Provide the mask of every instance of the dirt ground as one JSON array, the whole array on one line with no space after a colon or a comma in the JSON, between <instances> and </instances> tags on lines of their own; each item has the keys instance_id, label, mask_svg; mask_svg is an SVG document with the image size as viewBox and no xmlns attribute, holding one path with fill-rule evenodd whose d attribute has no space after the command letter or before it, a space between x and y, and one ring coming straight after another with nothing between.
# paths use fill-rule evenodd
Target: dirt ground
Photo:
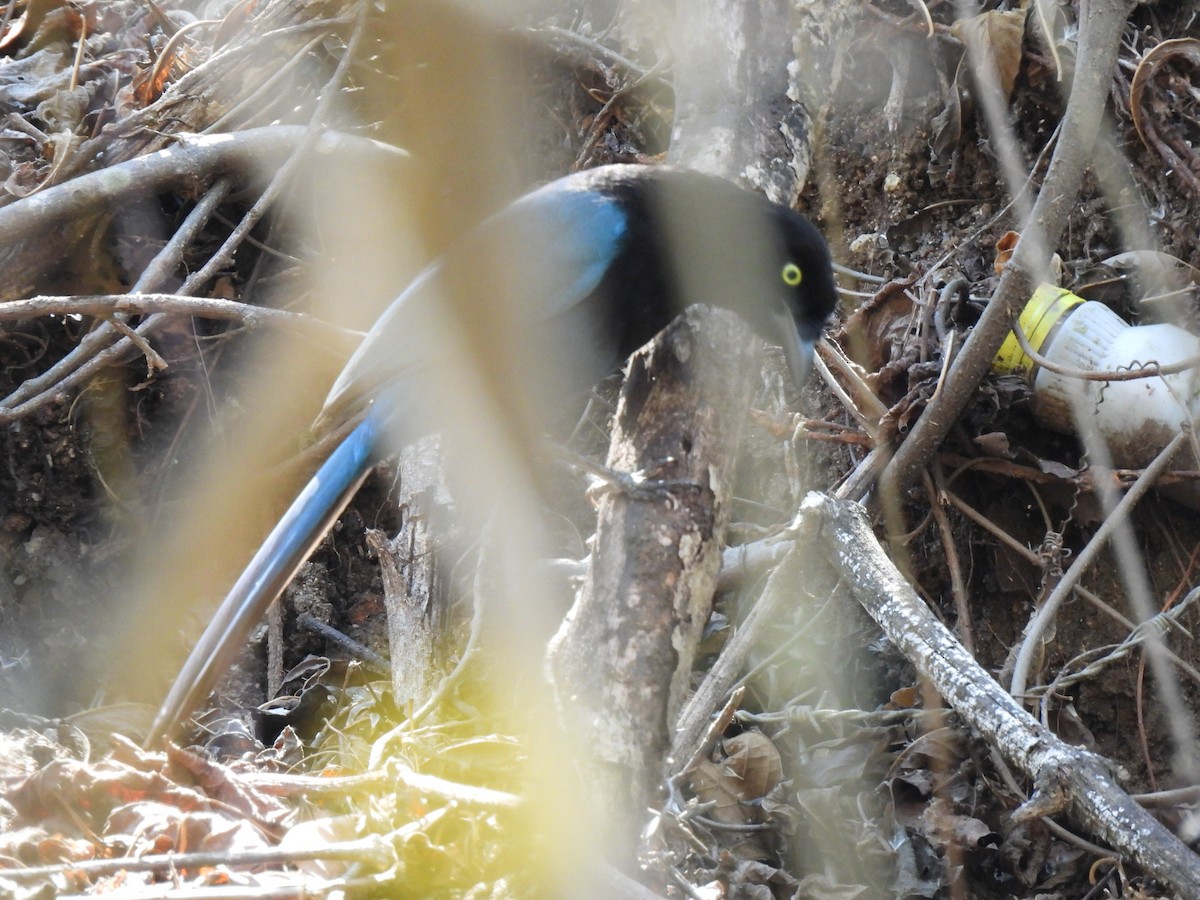
<instances>
[{"instance_id":1,"label":"dirt ground","mask_svg":"<svg viewBox=\"0 0 1200 900\"><path fill-rule=\"evenodd\" d=\"M961 59L951 5L931 4L935 36L907 3L864 4L837 50L838 81L814 116L814 168L801 204L827 235L839 263L886 280L880 285L843 277L848 293L830 333L860 365L889 411L885 428L902 438L939 385L946 337L918 328L915 298L940 310L948 333L966 334L996 287L997 242L1019 225ZM152 342L167 368L151 372L138 356L4 425L0 471L0 706L22 716L55 719L119 700L155 701L164 686L154 679L116 693L104 678L116 654L139 652L101 634L120 617L137 535L170 529L179 507L197 504L177 470L237 391L248 341L237 328L181 318ZM1090 856L1057 837L1005 824L1020 799L1004 784L982 744L950 718L941 730L880 721L852 734L815 715L805 723L768 724L793 787L784 827L753 851L726 848L695 868L744 887L728 896L1165 897L1151 882L1139 895L1136 869L1091 894ZM1024 379L994 376L982 387L940 451L932 483L901 498L897 521L872 508L890 551L913 585L993 674L1002 670L1034 607L1103 521L1079 442L1036 423ZM523 175L531 184L583 164L656 160L668 147L671 91L653 78L607 107L615 76L604 61L533 53L524 126L542 151ZM768 355L732 527L734 537L750 541L786 525L805 489L830 489L867 455L854 419L823 385L798 393L783 385L777 356ZM364 534L373 527L392 534L399 525L392 470L386 466L370 479L284 600L284 670L310 656L344 659L345 652L296 622L303 611L378 653L387 654L382 581ZM1173 731L1140 652L1064 689L1048 722L1064 739L1096 750L1119 766L1132 793L1178 787ZM1143 54L1165 40L1195 38L1197 25L1186 3L1137 6L1127 28L1106 131L1128 161L1127 173L1159 251L1200 268L1194 183L1138 135L1130 113L1129 86ZM815 613L831 619L827 634L788 649L790 655L846 653L832 707L868 711L913 707L914 673L860 611L815 605L778 624L782 644ZM1112 200L1089 174L1059 247L1063 283L1136 323L1160 314L1139 305L1138 283L1104 261L1126 249ZM151 203L153 228L106 227L32 293L101 294L127 290L148 252L181 224L195 198L166 195ZM1155 600L1167 609L1192 589L1200 547L1198 512L1152 492L1131 520ZM1082 581L1099 601L1070 600L1040 661L1042 673L1081 669L1080 656L1129 635L1102 604L1130 615L1118 563L1106 555ZM1065 102L1055 65L1027 30L1008 110L1035 184L1041 180ZM0 397L49 369L78 345L92 320L45 315L3 324L0 334ZM826 865L805 841L829 809L838 810L840 840L859 841L863 859L886 857L889 823L905 835L906 861L877 878L830 864L830 884L798 883ZM1145 113L1185 145L1195 139L1197 66L1183 58L1163 66L1140 99ZM308 248L292 246L283 261L250 247L222 270L212 295L246 296L265 282L280 283ZM573 475L554 474L561 554L580 559L594 514ZM752 686L748 721L808 704L794 673L773 656ZM508 896L497 886L511 858L501 851L484 866L445 860L437 847L423 849L454 886L445 896ZM173 284L204 261L254 198L234 192L186 255ZM460 649L468 619L469 564L457 559L443 585L448 641ZM258 641L222 695L231 708L261 704L265 644ZM824 421L839 438L780 446L781 421L794 414ZM1183 660L1200 669L1199 616L1192 608L1168 641ZM602 402L571 444L578 452L603 456L606 407ZM729 596L713 629L713 653L746 604ZM299 437L271 462L297 480ZM1190 713L1200 712L1197 681L1183 677L1180 690ZM744 860L771 860L755 894ZM386 680L355 675L341 686L386 691ZM817 790L834 785L860 785L824 807ZM1195 318L1195 283L1176 306L1186 324ZM1040 566L996 536L998 529L1038 555ZM966 607L955 603L951 571L962 570ZM961 501L994 525L985 529L946 496ZM607 45L636 57L617 28ZM160 641L177 648L185 639L168 625ZM279 233L263 223L254 239L273 244ZM1174 826L1189 814L1182 808L1161 813ZM570 29L581 18L561 15L551 21ZM236 427L240 412L226 407L222 420ZM416 65L398 80L419 85ZM968 821L978 832L948 834ZM476 880L495 890L470 895ZM134 15L120 3L108 15ZM959 275L963 287L941 293Z\"/></svg>"}]
</instances>

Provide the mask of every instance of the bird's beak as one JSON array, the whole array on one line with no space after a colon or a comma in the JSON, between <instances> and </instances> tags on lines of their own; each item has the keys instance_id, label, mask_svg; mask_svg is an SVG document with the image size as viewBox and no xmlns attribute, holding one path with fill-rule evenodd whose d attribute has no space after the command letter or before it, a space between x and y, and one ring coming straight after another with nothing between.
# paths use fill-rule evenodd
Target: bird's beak
<instances>
[{"instance_id":1,"label":"bird's beak","mask_svg":"<svg viewBox=\"0 0 1200 900\"><path fill-rule=\"evenodd\" d=\"M797 389L804 388L811 373L815 345L820 333L811 336L804 334L788 309L784 307L775 312L777 337L782 345L788 365Z\"/></svg>"}]
</instances>

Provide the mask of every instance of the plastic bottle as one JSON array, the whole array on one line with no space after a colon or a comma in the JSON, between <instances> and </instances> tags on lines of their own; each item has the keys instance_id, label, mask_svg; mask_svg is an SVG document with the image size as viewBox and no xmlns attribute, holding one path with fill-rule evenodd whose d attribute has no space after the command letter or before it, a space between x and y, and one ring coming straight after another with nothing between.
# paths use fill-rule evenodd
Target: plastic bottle
<instances>
[{"instance_id":1,"label":"plastic bottle","mask_svg":"<svg viewBox=\"0 0 1200 900\"><path fill-rule=\"evenodd\" d=\"M1099 431L1108 446L1116 468L1144 468L1177 435L1184 423L1196 423L1200 408L1200 379L1194 366L1180 372L1120 381L1087 380L1056 373L1034 363L1022 350L1015 336L1010 333L993 363L994 372L1026 374L1032 378L1034 415L1043 425L1063 433L1076 433L1074 405L1079 414L1094 416ZM1131 326L1100 302L1086 301L1064 289L1045 284L1038 288L1018 319L1032 349L1057 366L1090 372L1126 371L1153 362L1164 368L1200 356L1200 338L1169 323ZM1166 489L1169 496L1200 509L1200 484L1179 484ZM1176 457L1175 468L1196 468L1195 456L1186 451Z\"/></svg>"}]
</instances>

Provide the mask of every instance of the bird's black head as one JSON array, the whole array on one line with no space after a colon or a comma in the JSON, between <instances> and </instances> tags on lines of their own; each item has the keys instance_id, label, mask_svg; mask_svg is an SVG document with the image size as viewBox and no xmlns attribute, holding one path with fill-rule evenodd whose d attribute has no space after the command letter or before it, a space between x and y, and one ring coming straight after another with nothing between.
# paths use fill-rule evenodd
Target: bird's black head
<instances>
[{"instance_id":1,"label":"bird's black head","mask_svg":"<svg viewBox=\"0 0 1200 900\"><path fill-rule=\"evenodd\" d=\"M770 300L775 327L771 336L781 342L797 387L803 386L811 369L813 350L820 338L826 322L836 307L837 298L830 253L823 237L809 221L796 211L771 203L768 219L774 226L768 231L767 242L776 244L774 296Z\"/></svg>"},{"instance_id":2,"label":"bird's black head","mask_svg":"<svg viewBox=\"0 0 1200 900\"><path fill-rule=\"evenodd\" d=\"M616 319L626 324L618 340L623 352L631 352L664 327L682 307L699 303L728 308L739 314L766 339L782 344L798 387L807 379L814 347L837 300L829 250L819 231L800 214L716 177L668 167L611 166L592 172L590 187L615 197L625 212L627 230L603 288L618 309Z\"/></svg>"}]
</instances>

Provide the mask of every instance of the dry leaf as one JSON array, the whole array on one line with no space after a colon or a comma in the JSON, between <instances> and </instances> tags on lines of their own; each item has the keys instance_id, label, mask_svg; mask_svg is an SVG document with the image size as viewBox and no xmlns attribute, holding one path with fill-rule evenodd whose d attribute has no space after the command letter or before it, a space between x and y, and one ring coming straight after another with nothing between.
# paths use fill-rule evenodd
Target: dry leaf
<instances>
[{"instance_id":1,"label":"dry leaf","mask_svg":"<svg viewBox=\"0 0 1200 900\"><path fill-rule=\"evenodd\" d=\"M778 750L770 740L760 732L749 731L725 740L722 746L728 755L723 764L726 770L734 773L741 781L740 799L747 801L757 800L765 796L778 784L782 777L782 764Z\"/></svg>"},{"instance_id":2,"label":"dry leaf","mask_svg":"<svg viewBox=\"0 0 1200 900\"><path fill-rule=\"evenodd\" d=\"M1014 231L1008 231L997 240L994 247L996 254L993 265L994 271L998 274L1002 273L1011 258L1019 238L1019 234Z\"/></svg>"},{"instance_id":3,"label":"dry leaf","mask_svg":"<svg viewBox=\"0 0 1200 900\"><path fill-rule=\"evenodd\" d=\"M1132 120L1139 137L1148 148L1154 150L1155 146L1148 138L1146 132L1146 123L1143 111L1143 96L1146 86L1162 67L1174 58L1182 59L1194 66L1200 67L1200 42L1194 38L1183 38L1164 41L1158 44L1143 56L1130 82L1129 108Z\"/></svg>"},{"instance_id":4,"label":"dry leaf","mask_svg":"<svg viewBox=\"0 0 1200 900\"><path fill-rule=\"evenodd\" d=\"M1026 14L1024 10L1013 10L1005 12L993 10L974 17L957 20L951 27L951 33L966 45L971 51L974 72L979 75L983 65L990 65L994 72L1003 97L1007 103L1011 98L1022 59L1022 42L1024 33Z\"/></svg>"},{"instance_id":5,"label":"dry leaf","mask_svg":"<svg viewBox=\"0 0 1200 900\"><path fill-rule=\"evenodd\" d=\"M1016 456L1013 451L1007 434L1000 432L990 432L975 437L973 441L986 455L1004 459L1012 459Z\"/></svg>"},{"instance_id":6,"label":"dry leaf","mask_svg":"<svg viewBox=\"0 0 1200 900\"><path fill-rule=\"evenodd\" d=\"M741 790L740 779L716 764L706 760L700 763L690 777L691 786L701 804L713 804L707 815L714 820L730 824L746 824L750 819L741 806Z\"/></svg>"}]
</instances>

